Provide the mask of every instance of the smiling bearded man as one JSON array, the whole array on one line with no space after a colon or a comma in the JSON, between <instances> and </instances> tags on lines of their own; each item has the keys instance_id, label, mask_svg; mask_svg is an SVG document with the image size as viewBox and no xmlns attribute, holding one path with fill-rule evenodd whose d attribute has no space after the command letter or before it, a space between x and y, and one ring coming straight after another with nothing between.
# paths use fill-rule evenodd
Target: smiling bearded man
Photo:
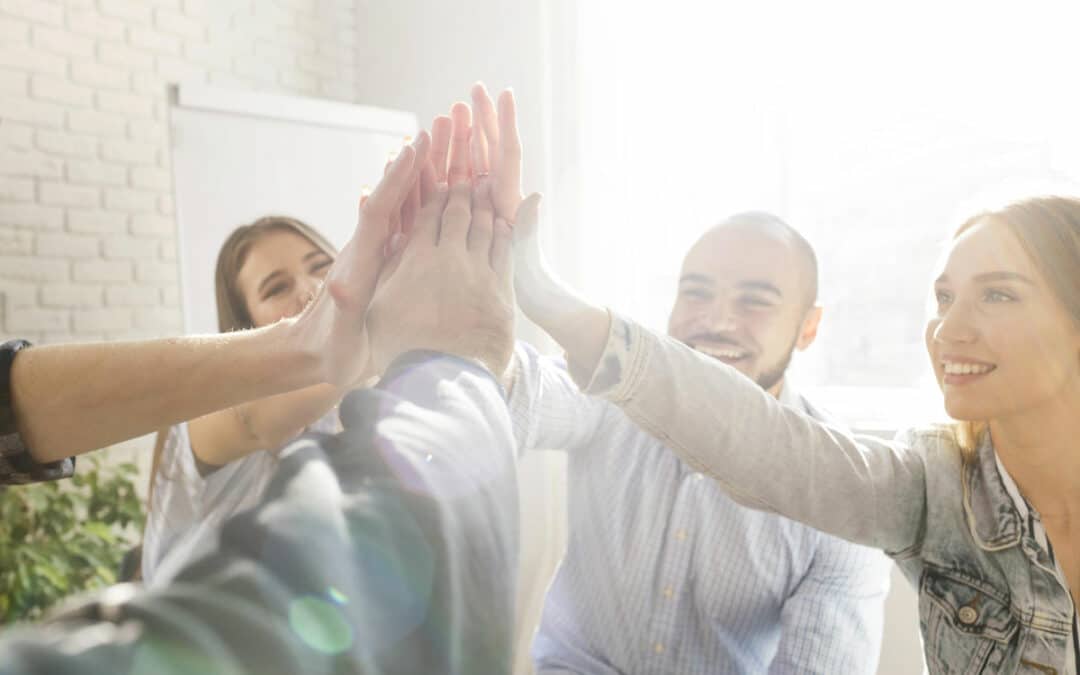
<instances>
[{"instance_id":1,"label":"smiling bearded man","mask_svg":"<svg viewBox=\"0 0 1080 675\"><path fill-rule=\"evenodd\" d=\"M736 215L707 232L691 249L684 260L676 302L669 320L669 334L697 350L733 366L771 394L779 397L783 388L785 372L795 349L804 350L814 341L823 310L817 303L817 260L812 248L802 236L777 217L761 212L749 212Z\"/></svg>"},{"instance_id":2,"label":"smiling bearded man","mask_svg":"<svg viewBox=\"0 0 1080 675\"><path fill-rule=\"evenodd\" d=\"M882 553L839 540L778 516L741 507L609 403L582 395L560 362L539 356L529 345L518 344L512 376L511 411L519 448L561 448L568 452L569 530L567 552L549 591L533 650L538 672L602 675L773 673L874 673L878 662L890 565ZM771 214L754 212L735 215L707 232L687 253L668 333L706 356L732 365L785 404L819 419L823 416L784 380L793 352L813 343L822 312L817 299L817 261L811 246L793 228ZM767 452L771 449L747 447L744 452Z\"/></svg>"}]
</instances>

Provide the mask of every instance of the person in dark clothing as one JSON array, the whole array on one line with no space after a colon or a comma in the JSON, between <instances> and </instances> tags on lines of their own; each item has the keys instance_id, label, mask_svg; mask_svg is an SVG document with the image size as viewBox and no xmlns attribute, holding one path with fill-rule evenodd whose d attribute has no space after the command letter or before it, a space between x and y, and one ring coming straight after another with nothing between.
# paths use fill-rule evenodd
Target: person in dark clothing
<instances>
[{"instance_id":1,"label":"person in dark clothing","mask_svg":"<svg viewBox=\"0 0 1080 675\"><path fill-rule=\"evenodd\" d=\"M235 673L284 674L377 673L381 675L427 673L474 675L510 672L512 660L513 608L517 543L517 509L512 436L502 393L491 372L466 359L427 352L412 352L396 360L376 389L353 391L342 404L342 435L300 438L289 447L260 507L232 518L223 531L218 550L188 567L171 585L159 592L141 593L124 584L62 613L46 624L9 632L0 643L0 674Z\"/></svg>"}]
</instances>

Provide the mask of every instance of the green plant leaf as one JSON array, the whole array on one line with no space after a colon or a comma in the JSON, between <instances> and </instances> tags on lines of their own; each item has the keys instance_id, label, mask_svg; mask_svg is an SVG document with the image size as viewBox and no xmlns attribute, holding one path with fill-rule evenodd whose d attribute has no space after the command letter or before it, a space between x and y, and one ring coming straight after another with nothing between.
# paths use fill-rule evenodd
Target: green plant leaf
<instances>
[{"instance_id":1,"label":"green plant leaf","mask_svg":"<svg viewBox=\"0 0 1080 675\"><path fill-rule=\"evenodd\" d=\"M129 463L109 467L97 456L84 463L80 462L78 474L70 480L0 489L0 622L33 621L41 617L45 611L68 595L115 583L121 559L139 538L145 517L134 483L138 475L136 466Z\"/></svg>"}]
</instances>

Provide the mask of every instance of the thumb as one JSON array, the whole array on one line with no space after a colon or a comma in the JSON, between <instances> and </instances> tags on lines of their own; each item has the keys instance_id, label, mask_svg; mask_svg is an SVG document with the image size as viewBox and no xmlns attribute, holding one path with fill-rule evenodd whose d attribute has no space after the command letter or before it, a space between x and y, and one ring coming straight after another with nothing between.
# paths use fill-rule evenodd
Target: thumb
<instances>
[{"instance_id":1,"label":"thumb","mask_svg":"<svg viewBox=\"0 0 1080 675\"><path fill-rule=\"evenodd\" d=\"M535 237L538 233L539 213L539 206L543 196L539 193L532 193L522 201L518 207L513 221L514 237L515 243L522 242Z\"/></svg>"}]
</instances>

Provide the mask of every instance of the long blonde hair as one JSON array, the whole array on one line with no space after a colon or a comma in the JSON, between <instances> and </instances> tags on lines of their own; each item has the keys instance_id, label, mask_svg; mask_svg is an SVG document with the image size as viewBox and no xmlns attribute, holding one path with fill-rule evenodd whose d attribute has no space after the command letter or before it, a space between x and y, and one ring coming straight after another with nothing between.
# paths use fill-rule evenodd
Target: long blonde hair
<instances>
[{"instance_id":1,"label":"long blonde hair","mask_svg":"<svg viewBox=\"0 0 1080 675\"><path fill-rule=\"evenodd\" d=\"M1017 201L999 209L979 213L965 221L955 233L954 239L978 223L987 221L1004 226L1015 236L1039 269L1053 292L1076 323L1080 327L1080 199L1056 196L1041 196ZM962 421L955 425L954 432L965 461L973 461L977 449L988 429L987 421Z\"/></svg>"}]
</instances>

